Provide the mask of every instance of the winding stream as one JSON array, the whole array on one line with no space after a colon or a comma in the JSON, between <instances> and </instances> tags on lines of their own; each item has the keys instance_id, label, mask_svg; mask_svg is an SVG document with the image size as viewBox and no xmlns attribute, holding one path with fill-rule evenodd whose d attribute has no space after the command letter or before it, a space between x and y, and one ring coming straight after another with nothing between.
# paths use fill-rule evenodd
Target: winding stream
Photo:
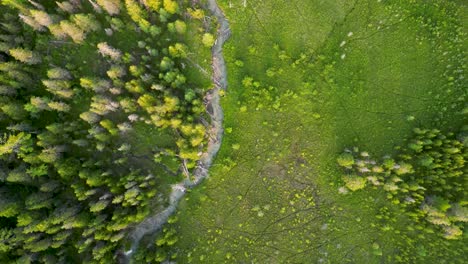
<instances>
[{"instance_id":1,"label":"winding stream","mask_svg":"<svg viewBox=\"0 0 468 264\"><path fill-rule=\"evenodd\" d=\"M208 8L212 15L216 17L219 26L217 30L217 38L212 50L212 65L213 73L212 80L215 86L208 91L205 97L206 108L211 120L211 126L208 131L209 140L206 152L202 154L197 166L192 173L193 181L185 180L172 186L172 193L171 191L169 206L162 211L146 219L136 226L130 233L130 238L132 243L131 249L125 253L128 262L132 255L137 249L140 241L145 235L154 233L161 229L171 215L176 211L178 203L185 194L186 189L195 187L205 179L208 175L208 170L220 148L223 134L223 112L220 103L219 91L227 89L227 75L225 63L222 51L223 45L230 35L230 30L229 23L215 0L208 0Z\"/></svg>"}]
</instances>

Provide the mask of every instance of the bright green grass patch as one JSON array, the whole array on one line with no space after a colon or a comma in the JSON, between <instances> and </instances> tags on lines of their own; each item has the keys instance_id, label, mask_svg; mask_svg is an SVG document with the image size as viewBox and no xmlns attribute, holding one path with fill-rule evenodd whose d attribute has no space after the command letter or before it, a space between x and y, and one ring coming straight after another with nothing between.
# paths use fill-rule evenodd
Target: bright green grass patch
<instances>
[{"instance_id":1,"label":"bright green grass patch","mask_svg":"<svg viewBox=\"0 0 468 264\"><path fill-rule=\"evenodd\" d=\"M358 145L378 156L392 153L394 145L401 144L415 126L438 126L448 130L461 125L455 114L463 108L466 99L465 82L454 73L461 68L463 58L457 57L463 51L455 36L459 26L457 6L446 1L438 1L446 10L435 15L431 4L380 3L376 1L341 2L337 1L247 1L247 7L243 7L243 0L221 2L231 23L233 35L225 50L229 75L229 90L223 102L226 132L222 148L205 184L191 193L181 207L176 227L181 238L177 245L179 261L185 263L405 263L457 263L464 250L463 242L437 242L436 235L406 230L406 219L376 190L365 190L352 195L339 195L340 172L336 164L336 156L346 147ZM436 33L420 19L418 12L448 23ZM439 39L436 34L442 34L444 39Z\"/></svg>"}]
</instances>

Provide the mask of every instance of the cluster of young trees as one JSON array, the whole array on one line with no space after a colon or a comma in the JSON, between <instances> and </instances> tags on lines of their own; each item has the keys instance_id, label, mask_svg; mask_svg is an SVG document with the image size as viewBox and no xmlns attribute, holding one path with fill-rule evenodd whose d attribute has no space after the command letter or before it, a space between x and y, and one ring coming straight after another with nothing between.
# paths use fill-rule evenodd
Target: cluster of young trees
<instances>
[{"instance_id":1,"label":"cluster of young trees","mask_svg":"<svg viewBox=\"0 0 468 264\"><path fill-rule=\"evenodd\" d=\"M444 133L436 129L414 129L415 137L404 147L400 148L400 154L395 158L386 155L381 161L373 160L367 152L359 152L357 148L346 151L337 158L338 163L347 173L342 177L347 190L356 191L371 186L384 189L387 197L394 204L401 207L413 222L414 229L423 230L429 233L438 233L446 239L461 239L468 220L467 193L468 178L466 178L468 153L468 127L464 126L460 133Z\"/></svg>"},{"instance_id":2,"label":"cluster of young trees","mask_svg":"<svg viewBox=\"0 0 468 264\"><path fill-rule=\"evenodd\" d=\"M128 229L148 215L157 197L159 202L165 199L156 196L160 180L169 174L153 175L158 171L166 171L167 167L160 157L167 156L178 159L180 165L194 166L205 143L205 128L198 119L205 110L202 100L203 90L185 77L181 65L189 50L182 37L187 27L178 2L174 0L152 0L42 1L3 0L0 7L0 262L89 263L111 263L116 261L116 252L122 245ZM152 126L155 130L171 131L175 142L174 148L153 148L152 152L140 154L131 138L138 124ZM136 37L131 43L113 37L116 33ZM92 58L91 71L81 64ZM62 51L53 53L54 47Z\"/></svg>"},{"instance_id":3,"label":"cluster of young trees","mask_svg":"<svg viewBox=\"0 0 468 264\"><path fill-rule=\"evenodd\" d=\"M162 231L158 233L153 242L145 247L140 247L136 253L132 256L132 260L136 263L165 263L169 261L173 261L177 259L178 254L178 250L175 246L179 239L179 235L176 230L175 225L178 221L178 216L176 215L169 218Z\"/></svg>"}]
</instances>

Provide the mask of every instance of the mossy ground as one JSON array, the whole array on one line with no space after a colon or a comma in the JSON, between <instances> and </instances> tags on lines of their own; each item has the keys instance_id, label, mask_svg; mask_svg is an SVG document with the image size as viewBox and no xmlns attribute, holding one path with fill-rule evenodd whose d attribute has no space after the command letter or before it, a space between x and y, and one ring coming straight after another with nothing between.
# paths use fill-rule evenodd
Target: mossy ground
<instances>
[{"instance_id":1,"label":"mossy ground","mask_svg":"<svg viewBox=\"0 0 468 264\"><path fill-rule=\"evenodd\" d=\"M399 1L249 1L234 0L220 2L231 23L233 35L225 50L229 77L229 89L222 103L225 113L225 136L221 150L206 182L192 192L180 206L177 228L180 240L176 245L180 263L371 263L420 262L458 263L457 254L464 251L463 241L437 244L434 234L407 235L404 217L376 190L368 190L346 195L339 194L340 172L336 165L336 157L345 147L361 146L377 156L393 153L395 147L409 137L413 128L419 126L454 129L463 121L456 116L466 102L466 84L457 71L463 68L463 45L455 39L460 35L461 14L464 6L446 1L409 4ZM375 215L387 215L388 219L378 220Z\"/></svg>"}]
</instances>

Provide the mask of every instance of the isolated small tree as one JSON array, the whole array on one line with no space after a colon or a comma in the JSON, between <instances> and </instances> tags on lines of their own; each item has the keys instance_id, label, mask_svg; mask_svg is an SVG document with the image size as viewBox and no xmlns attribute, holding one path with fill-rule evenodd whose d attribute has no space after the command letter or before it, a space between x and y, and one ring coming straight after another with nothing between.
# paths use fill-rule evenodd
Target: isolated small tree
<instances>
[{"instance_id":1,"label":"isolated small tree","mask_svg":"<svg viewBox=\"0 0 468 264\"><path fill-rule=\"evenodd\" d=\"M355 163L353 155L350 153L342 153L337 159L338 164L343 167L350 167Z\"/></svg>"},{"instance_id":2,"label":"isolated small tree","mask_svg":"<svg viewBox=\"0 0 468 264\"><path fill-rule=\"evenodd\" d=\"M202 42L205 47L209 47L209 48L213 46L215 41L215 40L212 34L208 33L205 33L202 38Z\"/></svg>"},{"instance_id":3,"label":"isolated small tree","mask_svg":"<svg viewBox=\"0 0 468 264\"><path fill-rule=\"evenodd\" d=\"M356 191L362 189L366 186L366 179L355 175L347 175L342 177L345 183L346 187L352 191Z\"/></svg>"}]
</instances>

